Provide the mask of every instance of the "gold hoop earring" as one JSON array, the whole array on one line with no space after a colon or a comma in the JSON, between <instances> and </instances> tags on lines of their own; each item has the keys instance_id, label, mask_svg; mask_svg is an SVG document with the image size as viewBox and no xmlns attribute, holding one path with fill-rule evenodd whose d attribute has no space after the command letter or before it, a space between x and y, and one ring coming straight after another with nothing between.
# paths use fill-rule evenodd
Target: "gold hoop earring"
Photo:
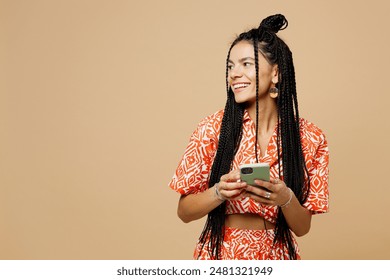
<instances>
[{"instance_id":1,"label":"gold hoop earring","mask_svg":"<svg viewBox=\"0 0 390 280\"><path fill-rule=\"evenodd\" d=\"M279 91L277 87L271 87L269 91L270 97L274 99L278 97Z\"/></svg>"}]
</instances>

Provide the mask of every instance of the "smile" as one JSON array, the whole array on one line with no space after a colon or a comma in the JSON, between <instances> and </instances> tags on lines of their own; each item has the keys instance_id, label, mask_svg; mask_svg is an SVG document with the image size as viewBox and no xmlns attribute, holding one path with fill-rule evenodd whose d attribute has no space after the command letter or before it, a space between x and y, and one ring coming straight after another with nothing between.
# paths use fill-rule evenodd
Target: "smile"
<instances>
[{"instance_id":1,"label":"smile","mask_svg":"<svg viewBox=\"0 0 390 280\"><path fill-rule=\"evenodd\" d=\"M238 84L233 84L232 87L234 89L240 89L248 87L250 84L251 83L236 83Z\"/></svg>"}]
</instances>

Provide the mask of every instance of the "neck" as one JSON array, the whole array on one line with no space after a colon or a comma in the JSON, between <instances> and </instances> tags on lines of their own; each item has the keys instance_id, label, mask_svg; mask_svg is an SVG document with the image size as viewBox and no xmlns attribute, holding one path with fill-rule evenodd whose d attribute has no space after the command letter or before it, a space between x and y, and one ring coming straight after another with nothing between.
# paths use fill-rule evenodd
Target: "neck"
<instances>
[{"instance_id":1,"label":"neck","mask_svg":"<svg viewBox=\"0 0 390 280\"><path fill-rule=\"evenodd\" d=\"M264 98L266 99L259 100L258 115L258 135L268 134L270 131L273 131L278 119L277 105L274 99L268 98ZM246 108L252 120L256 123L256 104L255 102L250 106Z\"/></svg>"}]
</instances>

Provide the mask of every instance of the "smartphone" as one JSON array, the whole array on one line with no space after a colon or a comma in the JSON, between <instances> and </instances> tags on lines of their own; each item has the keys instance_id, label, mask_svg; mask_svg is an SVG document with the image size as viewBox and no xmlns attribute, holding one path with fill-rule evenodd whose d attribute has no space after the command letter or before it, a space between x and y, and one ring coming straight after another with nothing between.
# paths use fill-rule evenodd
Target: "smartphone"
<instances>
[{"instance_id":1,"label":"smartphone","mask_svg":"<svg viewBox=\"0 0 390 280\"><path fill-rule=\"evenodd\" d=\"M255 179L259 179L265 181L270 181L270 167L268 163L256 163L252 164L244 164L240 166L240 175L241 181L245 181L248 185L256 186L255 182L254 181Z\"/></svg>"}]
</instances>

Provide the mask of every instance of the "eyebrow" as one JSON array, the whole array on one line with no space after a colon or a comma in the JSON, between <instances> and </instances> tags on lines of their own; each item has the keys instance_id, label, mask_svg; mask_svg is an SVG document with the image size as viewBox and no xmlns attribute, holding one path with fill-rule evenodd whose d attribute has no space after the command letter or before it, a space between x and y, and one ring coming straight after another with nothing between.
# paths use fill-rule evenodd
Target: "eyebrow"
<instances>
[{"instance_id":1,"label":"eyebrow","mask_svg":"<svg viewBox=\"0 0 390 280\"><path fill-rule=\"evenodd\" d=\"M247 60L252 60L252 61L256 60L252 57L245 57L240 59L237 61L241 63ZM229 63L233 63L234 65L233 61L229 59L228 61Z\"/></svg>"}]
</instances>

